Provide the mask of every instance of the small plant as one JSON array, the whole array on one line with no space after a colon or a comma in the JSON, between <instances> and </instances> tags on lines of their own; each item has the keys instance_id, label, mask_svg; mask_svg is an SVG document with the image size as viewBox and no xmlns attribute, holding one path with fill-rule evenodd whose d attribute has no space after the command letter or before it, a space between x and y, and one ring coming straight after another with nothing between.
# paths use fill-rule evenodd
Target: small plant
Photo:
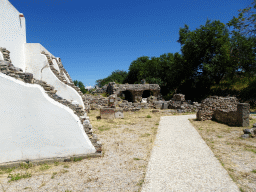
<instances>
[{"instance_id":1,"label":"small plant","mask_svg":"<svg viewBox=\"0 0 256 192\"><path fill-rule=\"evenodd\" d=\"M56 160L54 163L55 166L58 166L59 164L58 160L57 162Z\"/></svg>"},{"instance_id":2,"label":"small plant","mask_svg":"<svg viewBox=\"0 0 256 192\"><path fill-rule=\"evenodd\" d=\"M141 160L138 158L132 158L135 160Z\"/></svg>"},{"instance_id":3,"label":"small plant","mask_svg":"<svg viewBox=\"0 0 256 192\"><path fill-rule=\"evenodd\" d=\"M219 138L223 138L223 136L216 136Z\"/></svg>"},{"instance_id":4,"label":"small plant","mask_svg":"<svg viewBox=\"0 0 256 192\"><path fill-rule=\"evenodd\" d=\"M140 180L137 184L137 186L141 186L144 182L144 179Z\"/></svg>"},{"instance_id":5,"label":"small plant","mask_svg":"<svg viewBox=\"0 0 256 192\"><path fill-rule=\"evenodd\" d=\"M48 169L52 167L47 164L43 164L45 165L41 165L40 170L43 171Z\"/></svg>"},{"instance_id":6,"label":"small plant","mask_svg":"<svg viewBox=\"0 0 256 192\"><path fill-rule=\"evenodd\" d=\"M54 172L51 178L52 180L54 177L57 173L58 172Z\"/></svg>"},{"instance_id":7,"label":"small plant","mask_svg":"<svg viewBox=\"0 0 256 192\"><path fill-rule=\"evenodd\" d=\"M75 162L80 161L84 158L81 157L77 157L79 158L75 157L74 157L73 161Z\"/></svg>"},{"instance_id":8,"label":"small plant","mask_svg":"<svg viewBox=\"0 0 256 192\"><path fill-rule=\"evenodd\" d=\"M68 170L61 170L60 173L64 173L69 172Z\"/></svg>"},{"instance_id":9,"label":"small plant","mask_svg":"<svg viewBox=\"0 0 256 192\"><path fill-rule=\"evenodd\" d=\"M102 132L103 131L109 130L111 129L107 127L105 128L104 129L104 125L98 128L98 130Z\"/></svg>"},{"instance_id":10,"label":"small plant","mask_svg":"<svg viewBox=\"0 0 256 192\"><path fill-rule=\"evenodd\" d=\"M147 115L146 118L151 118L151 116L149 115Z\"/></svg>"},{"instance_id":11,"label":"small plant","mask_svg":"<svg viewBox=\"0 0 256 192\"><path fill-rule=\"evenodd\" d=\"M19 174L21 173L14 174L10 174L9 173L8 178L10 178L12 179L7 182L9 182L21 179L22 178L28 178L32 176L31 173L27 173L27 172L24 174Z\"/></svg>"},{"instance_id":12,"label":"small plant","mask_svg":"<svg viewBox=\"0 0 256 192\"><path fill-rule=\"evenodd\" d=\"M146 134L141 135L141 137L147 137L151 135L148 133L144 133Z\"/></svg>"},{"instance_id":13,"label":"small plant","mask_svg":"<svg viewBox=\"0 0 256 192\"><path fill-rule=\"evenodd\" d=\"M159 125L159 123L154 124L157 125Z\"/></svg>"},{"instance_id":14,"label":"small plant","mask_svg":"<svg viewBox=\"0 0 256 192\"><path fill-rule=\"evenodd\" d=\"M255 173L256 173L256 169L255 169L250 172Z\"/></svg>"},{"instance_id":15,"label":"small plant","mask_svg":"<svg viewBox=\"0 0 256 192\"><path fill-rule=\"evenodd\" d=\"M32 165L34 164L28 163L20 163L20 168L23 169L28 169L34 166Z\"/></svg>"},{"instance_id":16,"label":"small plant","mask_svg":"<svg viewBox=\"0 0 256 192\"><path fill-rule=\"evenodd\" d=\"M69 166L68 165L64 165L64 168L69 168Z\"/></svg>"}]
</instances>

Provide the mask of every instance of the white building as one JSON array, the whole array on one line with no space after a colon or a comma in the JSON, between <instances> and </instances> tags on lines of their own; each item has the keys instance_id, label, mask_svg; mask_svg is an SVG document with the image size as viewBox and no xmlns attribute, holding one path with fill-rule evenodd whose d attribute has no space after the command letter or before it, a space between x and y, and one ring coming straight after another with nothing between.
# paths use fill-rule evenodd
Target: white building
<instances>
[{"instance_id":1,"label":"white building","mask_svg":"<svg viewBox=\"0 0 256 192\"><path fill-rule=\"evenodd\" d=\"M40 85L26 83L4 74L0 72L0 140L0 164L15 161L19 161L71 156L76 155L82 155L97 152L89 139L78 116L69 108L54 100L48 96ZM35 79L42 80L53 86L57 91L57 95L67 100L78 104L83 110L85 107L82 98L76 90L58 78L53 72L50 67L49 61L45 54L42 54L42 50L51 57L52 66L60 73L60 59L56 58L39 43L26 43L26 25L24 15L17 10L8 0L0 0L0 47L6 48L10 53L11 63L16 67L20 68L25 72L32 73ZM61 75L70 83L69 75L65 73ZM0 50L0 60L4 60L4 55Z\"/></svg>"}]
</instances>

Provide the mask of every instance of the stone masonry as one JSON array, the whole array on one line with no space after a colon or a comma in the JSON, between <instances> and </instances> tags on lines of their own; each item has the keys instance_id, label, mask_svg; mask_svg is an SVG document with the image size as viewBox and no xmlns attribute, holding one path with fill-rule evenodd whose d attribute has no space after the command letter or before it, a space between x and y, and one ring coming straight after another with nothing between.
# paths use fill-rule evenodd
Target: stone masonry
<instances>
[{"instance_id":1,"label":"stone masonry","mask_svg":"<svg viewBox=\"0 0 256 192\"><path fill-rule=\"evenodd\" d=\"M201 107L199 107L199 110L197 114L197 119L200 120L208 120L212 119L212 116L215 110L219 109L223 110L232 111L236 111L237 109L237 105L239 102L237 98L235 97L226 97L210 96L202 101L201 103Z\"/></svg>"},{"instance_id":2,"label":"stone masonry","mask_svg":"<svg viewBox=\"0 0 256 192\"><path fill-rule=\"evenodd\" d=\"M160 86L157 84L117 84L114 82L110 82L108 85L107 90L108 95L115 94L118 96L120 96L124 91L128 91L131 93L132 97L132 102L139 101L137 102L141 102L143 93L145 91L151 91L153 94L153 96L158 97L160 96Z\"/></svg>"}]
</instances>

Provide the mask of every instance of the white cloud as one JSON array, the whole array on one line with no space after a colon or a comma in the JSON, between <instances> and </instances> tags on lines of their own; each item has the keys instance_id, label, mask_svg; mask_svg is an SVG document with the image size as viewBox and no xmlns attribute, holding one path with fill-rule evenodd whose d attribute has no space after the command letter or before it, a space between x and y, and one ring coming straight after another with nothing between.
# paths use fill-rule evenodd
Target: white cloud
<instances>
[{"instance_id":1,"label":"white cloud","mask_svg":"<svg viewBox=\"0 0 256 192\"><path fill-rule=\"evenodd\" d=\"M85 89L92 89L94 87L92 86L85 86Z\"/></svg>"}]
</instances>

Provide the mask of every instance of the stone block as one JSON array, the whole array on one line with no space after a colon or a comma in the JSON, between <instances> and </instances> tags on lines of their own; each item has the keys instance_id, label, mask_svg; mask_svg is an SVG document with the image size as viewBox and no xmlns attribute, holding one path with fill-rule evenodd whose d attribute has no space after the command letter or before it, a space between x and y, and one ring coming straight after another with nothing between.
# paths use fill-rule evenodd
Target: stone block
<instances>
[{"instance_id":1,"label":"stone block","mask_svg":"<svg viewBox=\"0 0 256 192\"><path fill-rule=\"evenodd\" d=\"M168 109L168 103L167 102L163 102L162 105L162 109Z\"/></svg>"},{"instance_id":2,"label":"stone block","mask_svg":"<svg viewBox=\"0 0 256 192\"><path fill-rule=\"evenodd\" d=\"M115 117L115 112L114 108L102 108L101 110L100 108L100 113L101 119L114 119Z\"/></svg>"},{"instance_id":3,"label":"stone block","mask_svg":"<svg viewBox=\"0 0 256 192\"><path fill-rule=\"evenodd\" d=\"M250 109L250 105L247 103L239 103L237 106L237 116L238 126L244 127L248 127L249 125L249 121Z\"/></svg>"},{"instance_id":4,"label":"stone block","mask_svg":"<svg viewBox=\"0 0 256 192\"><path fill-rule=\"evenodd\" d=\"M119 110L117 111L115 111L115 118L122 118L123 120L124 116L123 111Z\"/></svg>"},{"instance_id":5,"label":"stone block","mask_svg":"<svg viewBox=\"0 0 256 192\"><path fill-rule=\"evenodd\" d=\"M196 115L196 119L200 121L202 120L202 111L200 110L198 110Z\"/></svg>"}]
</instances>

